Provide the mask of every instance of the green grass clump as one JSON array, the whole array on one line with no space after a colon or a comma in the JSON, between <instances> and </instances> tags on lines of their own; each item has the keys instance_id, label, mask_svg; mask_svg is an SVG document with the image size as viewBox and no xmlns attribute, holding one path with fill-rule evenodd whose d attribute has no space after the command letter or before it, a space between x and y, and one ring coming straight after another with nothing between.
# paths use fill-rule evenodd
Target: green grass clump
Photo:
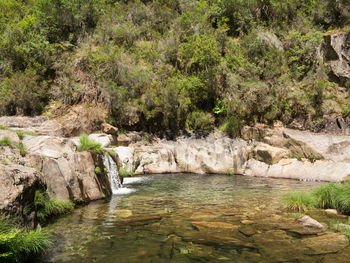
<instances>
[{"instance_id":1,"label":"green grass clump","mask_svg":"<svg viewBox=\"0 0 350 263\"><path fill-rule=\"evenodd\" d=\"M37 229L38 230L27 231L20 229L7 218L1 216L0 221L0 262L21 262L27 260L32 256L42 253L53 244L49 233L43 230Z\"/></svg>"},{"instance_id":2,"label":"green grass clump","mask_svg":"<svg viewBox=\"0 0 350 263\"><path fill-rule=\"evenodd\" d=\"M19 149L20 153L21 156L23 157L28 153L26 148L24 144L22 143L20 143L16 145L16 148Z\"/></svg>"},{"instance_id":3,"label":"green grass clump","mask_svg":"<svg viewBox=\"0 0 350 263\"><path fill-rule=\"evenodd\" d=\"M4 137L4 138L0 140L0 146L6 146L11 147L13 143L11 139L8 137Z\"/></svg>"},{"instance_id":4,"label":"green grass clump","mask_svg":"<svg viewBox=\"0 0 350 263\"><path fill-rule=\"evenodd\" d=\"M79 141L80 145L79 145L77 150L80 152L83 151L94 151L98 153L101 153L103 150L103 148L100 143L97 142L92 139L91 140L87 134L81 134L79 137Z\"/></svg>"},{"instance_id":5,"label":"green grass clump","mask_svg":"<svg viewBox=\"0 0 350 263\"><path fill-rule=\"evenodd\" d=\"M128 173L126 169L122 167L119 169L119 176L122 177L127 177L128 175Z\"/></svg>"},{"instance_id":6,"label":"green grass clump","mask_svg":"<svg viewBox=\"0 0 350 263\"><path fill-rule=\"evenodd\" d=\"M315 203L318 208L326 209L331 208L335 208L336 206L336 201L340 186L333 183L329 183L321 186L314 190L312 194L313 195L315 199Z\"/></svg>"},{"instance_id":7,"label":"green grass clump","mask_svg":"<svg viewBox=\"0 0 350 263\"><path fill-rule=\"evenodd\" d=\"M24 136L24 132L20 131L16 131L16 133L20 140L23 140Z\"/></svg>"},{"instance_id":8,"label":"green grass clump","mask_svg":"<svg viewBox=\"0 0 350 263\"><path fill-rule=\"evenodd\" d=\"M306 192L289 192L291 193L287 193L284 197L284 200L287 208L294 211L301 212L305 212L312 208L314 205L314 201L313 197L310 193Z\"/></svg>"},{"instance_id":9,"label":"green grass clump","mask_svg":"<svg viewBox=\"0 0 350 263\"><path fill-rule=\"evenodd\" d=\"M0 124L0 130L7 130L8 128L7 127Z\"/></svg>"},{"instance_id":10,"label":"green grass clump","mask_svg":"<svg viewBox=\"0 0 350 263\"><path fill-rule=\"evenodd\" d=\"M59 201L54 198L50 199L47 193L45 192L40 191L36 191L35 194L34 204L37 218L40 222L44 222L47 218L59 215L65 214L71 211L74 207L74 206L73 202L69 200L65 200Z\"/></svg>"},{"instance_id":11,"label":"green grass clump","mask_svg":"<svg viewBox=\"0 0 350 263\"><path fill-rule=\"evenodd\" d=\"M340 184L330 183L321 186L310 192L290 192L284 196L284 200L287 208L291 210L302 212L306 211L312 207L316 208L329 209L327 208L336 209L340 213L350 215L350 182Z\"/></svg>"}]
</instances>

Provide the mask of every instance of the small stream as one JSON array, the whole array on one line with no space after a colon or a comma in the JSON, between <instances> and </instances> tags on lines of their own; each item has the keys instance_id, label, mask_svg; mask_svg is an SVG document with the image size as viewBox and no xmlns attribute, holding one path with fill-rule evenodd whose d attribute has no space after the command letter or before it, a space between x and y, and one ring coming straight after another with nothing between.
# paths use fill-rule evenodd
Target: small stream
<instances>
[{"instance_id":1,"label":"small stream","mask_svg":"<svg viewBox=\"0 0 350 263\"><path fill-rule=\"evenodd\" d=\"M339 235L330 230L320 235L304 233L294 219L300 215L284 211L281 199L283 193L293 190L309 190L321 183L279 179L257 178L242 176L177 174L167 175L154 175L127 179L123 192L129 193L114 195L110 200L95 202L77 209L71 214L59 219L47 228L56 235L56 246L44 256L41 263L82 263L165 262L334 262L350 262L350 250L348 246L333 240L328 240L328 236L336 239ZM338 216L329 217L320 211L308 214L320 222L327 225L333 220L346 220Z\"/></svg>"}]
</instances>

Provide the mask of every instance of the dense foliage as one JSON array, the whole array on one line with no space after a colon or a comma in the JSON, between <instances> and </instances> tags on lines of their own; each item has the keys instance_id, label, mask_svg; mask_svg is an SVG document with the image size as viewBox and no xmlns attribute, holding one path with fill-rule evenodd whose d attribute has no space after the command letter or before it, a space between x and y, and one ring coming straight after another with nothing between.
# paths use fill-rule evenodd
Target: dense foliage
<instances>
[{"instance_id":1,"label":"dense foliage","mask_svg":"<svg viewBox=\"0 0 350 263\"><path fill-rule=\"evenodd\" d=\"M19 228L14 224L7 218L1 216L0 221L0 262L21 262L28 259L29 257L40 254L53 244L50 235L45 231L40 229L28 231Z\"/></svg>"},{"instance_id":2,"label":"dense foliage","mask_svg":"<svg viewBox=\"0 0 350 263\"><path fill-rule=\"evenodd\" d=\"M41 113L50 100L64 105L101 103L108 107L110 123L125 129L141 129L149 132L188 129L209 131L215 126L220 126L232 136L237 136L240 125L244 123L282 121L289 124L296 117L320 124L323 114L349 115L350 105L345 99L349 91L339 93L338 84L329 82L327 72L316 52L323 40L323 33L334 28L342 28L350 23L350 0L211 0L203 1L175 0L131 1L101 0L32 0L28 1L10 0L0 0L0 114L19 114L32 115Z\"/></svg>"}]
</instances>

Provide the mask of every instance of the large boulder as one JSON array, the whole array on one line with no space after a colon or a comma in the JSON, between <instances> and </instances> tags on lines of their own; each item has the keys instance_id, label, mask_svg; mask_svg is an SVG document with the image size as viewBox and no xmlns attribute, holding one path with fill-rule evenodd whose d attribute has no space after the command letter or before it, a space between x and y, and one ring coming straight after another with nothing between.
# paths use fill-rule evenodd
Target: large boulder
<instances>
[{"instance_id":1,"label":"large boulder","mask_svg":"<svg viewBox=\"0 0 350 263\"><path fill-rule=\"evenodd\" d=\"M75 152L76 147L72 141L66 138L49 136L26 136L23 141L23 143L27 149L29 153L35 154L49 158L60 158L66 156Z\"/></svg>"},{"instance_id":2,"label":"large boulder","mask_svg":"<svg viewBox=\"0 0 350 263\"><path fill-rule=\"evenodd\" d=\"M277 163L288 154L288 150L268 145L268 144L261 143L254 147L254 157L255 159L266 163L271 165Z\"/></svg>"},{"instance_id":3,"label":"large boulder","mask_svg":"<svg viewBox=\"0 0 350 263\"><path fill-rule=\"evenodd\" d=\"M50 197L55 197L62 200L70 199L75 201L80 200L88 201L101 199L101 198L105 193L104 189L110 189L109 185L105 186L105 180L101 180L101 177L106 176L105 174L97 175L95 173L95 163L90 152L83 152L75 153L65 158L64 157L56 159L50 158L43 161L43 175L45 179Z\"/></svg>"},{"instance_id":4,"label":"large boulder","mask_svg":"<svg viewBox=\"0 0 350 263\"><path fill-rule=\"evenodd\" d=\"M44 181L40 173L36 169L15 164L11 164L5 165L0 164L0 212L7 212L13 215L21 216L22 211L23 207L27 204L33 203L34 199L35 191L39 189L44 189L45 185Z\"/></svg>"}]
</instances>

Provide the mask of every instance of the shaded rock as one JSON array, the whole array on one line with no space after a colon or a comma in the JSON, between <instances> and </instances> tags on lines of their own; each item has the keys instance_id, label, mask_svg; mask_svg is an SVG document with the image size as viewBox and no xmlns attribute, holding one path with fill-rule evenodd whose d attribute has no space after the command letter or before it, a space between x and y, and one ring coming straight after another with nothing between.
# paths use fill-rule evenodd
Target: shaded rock
<instances>
[{"instance_id":1,"label":"shaded rock","mask_svg":"<svg viewBox=\"0 0 350 263\"><path fill-rule=\"evenodd\" d=\"M342 85L348 80L350 79L350 45L349 47L350 36L349 32L343 32L345 33L340 33L328 35L324 35L324 41L322 47L322 54L326 65L328 65L331 70L330 77L332 80Z\"/></svg>"},{"instance_id":2,"label":"shaded rock","mask_svg":"<svg viewBox=\"0 0 350 263\"><path fill-rule=\"evenodd\" d=\"M301 240L301 244L305 247L309 248L311 250L306 253L308 254L315 255L322 254L335 253L343 249L349 245L349 241L347 237L339 233L329 233L320 236L307 238Z\"/></svg>"},{"instance_id":3,"label":"shaded rock","mask_svg":"<svg viewBox=\"0 0 350 263\"><path fill-rule=\"evenodd\" d=\"M271 165L276 163L278 162L288 154L288 150L271 146L267 144L262 144L263 143L260 144L254 148L254 157L255 159Z\"/></svg>"},{"instance_id":4,"label":"shaded rock","mask_svg":"<svg viewBox=\"0 0 350 263\"><path fill-rule=\"evenodd\" d=\"M107 123L103 123L101 126L101 129L103 133L113 135L117 135L118 133L118 128L115 127Z\"/></svg>"},{"instance_id":5,"label":"shaded rock","mask_svg":"<svg viewBox=\"0 0 350 263\"><path fill-rule=\"evenodd\" d=\"M325 230L325 227L320 223L314 219L308 216L304 216L304 217L295 220L303 226L309 228L313 228L318 229L322 231Z\"/></svg>"},{"instance_id":6,"label":"shaded rock","mask_svg":"<svg viewBox=\"0 0 350 263\"><path fill-rule=\"evenodd\" d=\"M0 164L0 211L3 212L7 212L13 215L20 216L22 212L23 207L27 204L33 203L34 199L35 191L39 189L45 189L45 184L43 179L39 172L35 169L19 165L12 164L8 165L4 165Z\"/></svg>"},{"instance_id":7,"label":"shaded rock","mask_svg":"<svg viewBox=\"0 0 350 263\"><path fill-rule=\"evenodd\" d=\"M79 152L68 156L68 158L48 159L44 160L43 165L43 174L46 181L50 197L56 197L63 200L67 199L76 200L82 199L86 201L96 200L100 199L106 192L108 197L110 193L103 190L102 186L106 189L110 189L110 185L106 186L104 180L100 177L107 176L102 174L98 176L94 173L95 165L94 160L90 152Z\"/></svg>"}]
</instances>

